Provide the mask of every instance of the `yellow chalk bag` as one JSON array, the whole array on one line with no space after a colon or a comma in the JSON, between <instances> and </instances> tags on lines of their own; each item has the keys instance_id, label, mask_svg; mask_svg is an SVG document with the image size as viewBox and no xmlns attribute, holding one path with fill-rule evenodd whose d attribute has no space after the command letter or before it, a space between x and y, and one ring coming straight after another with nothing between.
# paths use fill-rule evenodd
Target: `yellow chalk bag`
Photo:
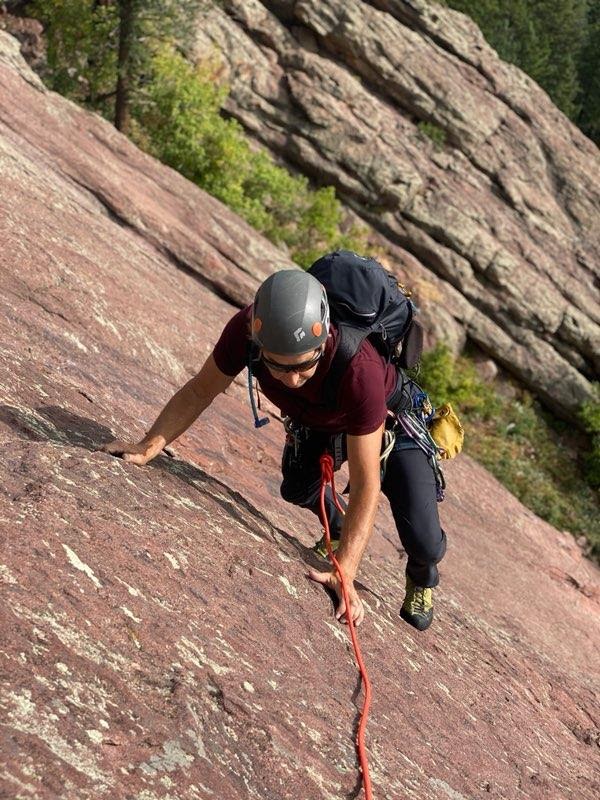
<instances>
[{"instance_id":1,"label":"yellow chalk bag","mask_svg":"<svg viewBox=\"0 0 600 800\"><path fill-rule=\"evenodd\" d=\"M439 456L443 459L449 459L453 458L460 453L463 447L464 439L464 429L458 417L449 403L446 403L437 408L433 418L429 425L429 431L434 441L442 451Z\"/></svg>"}]
</instances>

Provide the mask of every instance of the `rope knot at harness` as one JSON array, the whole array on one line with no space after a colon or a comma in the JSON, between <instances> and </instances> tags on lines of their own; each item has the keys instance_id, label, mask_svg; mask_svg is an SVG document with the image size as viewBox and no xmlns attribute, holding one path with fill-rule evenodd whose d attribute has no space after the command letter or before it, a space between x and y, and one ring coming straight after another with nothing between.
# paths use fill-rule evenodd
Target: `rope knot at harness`
<instances>
[{"instance_id":1,"label":"rope knot at harness","mask_svg":"<svg viewBox=\"0 0 600 800\"><path fill-rule=\"evenodd\" d=\"M328 453L324 453L320 459L322 478L327 484L332 482L334 478L334 462L332 456Z\"/></svg>"},{"instance_id":2,"label":"rope knot at harness","mask_svg":"<svg viewBox=\"0 0 600 800\"><path fill-rule=\"evenodd\" d=\"M345 615L349 628L356 661L361 676L364 693L364 701L357 733L356 745L362 776L365 800L372 800L372 793L368 762L364 738L367 720L371 702L371 686L368 674L363 660L355 626L352 616L348 584L343 571L332 549L328 518L325 505L325 495L328 484L330 485L334 502L340 513L344 513L335 489L334 474L334 461L330 453L325 453L320 457L321 475L320 506L321 516L329 559L336 570L346 611Z\"/></svg>"}]
</instances>

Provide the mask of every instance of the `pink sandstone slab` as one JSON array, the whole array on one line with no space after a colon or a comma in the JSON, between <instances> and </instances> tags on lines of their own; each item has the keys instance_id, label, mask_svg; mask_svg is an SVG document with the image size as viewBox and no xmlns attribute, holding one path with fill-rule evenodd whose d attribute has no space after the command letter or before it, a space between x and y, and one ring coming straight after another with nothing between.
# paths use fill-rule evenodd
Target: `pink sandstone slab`
<instances>
[{"instance_id":1,"label":"pink sandstone slab","mask_svg":"<svg viewBox=\"0 0 600 800\"><path fill-rule=\"evenodd\" d=\"M41 89L0 32L0 577L2 592L0 682L1 735L0 796L10 798L106 800L349 798L360 796L353 738L360 698L346 630L335 622L329 597L305 578L317 530L311 515L284 503L278 496L278 466L283 433L277 420L255 433L241 378L167 454L140 469L95 450L115 435L139 437L171 393L199 368L234 309L222 296L248 302L264 271L286 263L277 251L216 202L131 146L105 123ZM449 538L433 628L421 635L400 621L404 560L384 503L360 575L360 592L369 609L360 636L375 694L366 740L376 800L473 800L591 800L599 795L600 662L600 576L569 537L539 520L473 461L463 456L447 469L449 492L441 512Z\"/></svg>"}]
</instances>

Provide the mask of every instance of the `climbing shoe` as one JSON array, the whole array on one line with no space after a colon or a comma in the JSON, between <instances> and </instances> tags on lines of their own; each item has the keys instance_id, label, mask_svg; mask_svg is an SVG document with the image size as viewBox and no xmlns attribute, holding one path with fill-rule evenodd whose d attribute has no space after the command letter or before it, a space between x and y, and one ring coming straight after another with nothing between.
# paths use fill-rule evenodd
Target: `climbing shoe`
<instances>
[{"instance_id":1,"label":"climbing shoe","mask_svg":"<svg viewBox=\"0 0 600 800\"><path fill-rule=\"evenodd\" d=\"M400 616L411 625L420 631L426 630L430 625L433 619L433 607L432 588L420 587L415 585L408 575L406 577L406 594L400 612Z\"/></svg>"},{"instance_id":2,"label":"climbing shoe","mask_svg":"<svg viewBox=\"0 0 600 800\"><path fill-rule=\"evenodd\" d=\"M326 560L328 558L328 554L326 540L324 535L317 541L312 550ZM331 539L331 543L332 549L335 554L338 548L340 543L338 539Z\"/></svg>"}]
</instances>

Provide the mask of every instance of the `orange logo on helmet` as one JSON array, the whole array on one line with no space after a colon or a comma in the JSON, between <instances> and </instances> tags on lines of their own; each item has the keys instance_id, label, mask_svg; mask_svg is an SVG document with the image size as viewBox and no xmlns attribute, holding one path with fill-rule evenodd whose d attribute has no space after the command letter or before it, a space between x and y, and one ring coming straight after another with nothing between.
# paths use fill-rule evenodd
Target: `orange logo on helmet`
<instances>
[{"instance_id":1,"label":"orange logo on helmet","mask_svg":"<svg viewBox=\"0 0 600 800\"><path fill-rule=\"evenodd\" d=\"M253 324L253 328L254 332L258 333L262 327L262 320L259 318L255 318Z\"/></svg>"},{"instance_id":2,"label":"orange logo on helmet","mask_svg":"<svg viewBox=\"0 0 600 800\"><path fill-rule=\"evenodd\" d=\"M322 331L322 324L319 322L315 322L312 326L311 331L312 329L312 332L315 337L319 337L321 335Z\"/></svg>"}]
</instances>

